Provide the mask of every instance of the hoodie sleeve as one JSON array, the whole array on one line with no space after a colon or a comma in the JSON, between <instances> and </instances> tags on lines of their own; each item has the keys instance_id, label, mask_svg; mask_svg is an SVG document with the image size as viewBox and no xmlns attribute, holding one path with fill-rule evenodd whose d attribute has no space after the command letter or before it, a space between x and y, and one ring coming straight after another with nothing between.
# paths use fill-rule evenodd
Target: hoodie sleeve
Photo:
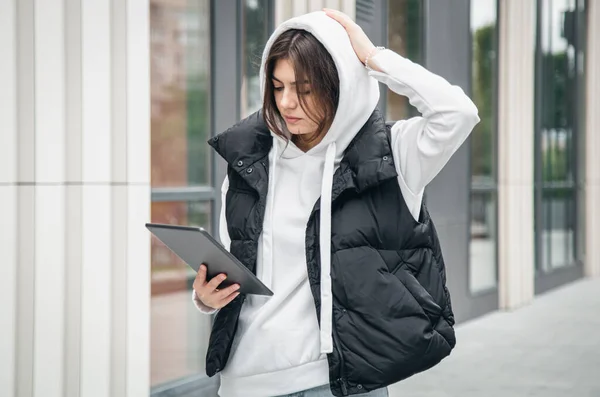
<instances>
[{"instance_id":1,"label":"hoodie sleeve","mask_svg":"<svg viewBox=\"0 0 600 397\"><path fill-rule=\"evenodd\" d=\"M410 104L417 108L421 116L399 121L394 124L391 131L392 149L402 192L413 215L417 220L425 186L435 177L466 139L479 120L477 108L460 87L451 85L448 81L390 50L382 50L371 59L382 72L370 71L370 75L388 86L394 93L408 97Z\"/></svg>"},{"instance_id":2,"label":"hoodie sleeve","mask_svg":"<svg viewBox=\"0 0 600 397\"><path fill-rule=\"evenodd\" d=\"M213 314L217 312L218 310L207 306L202 303L198 297L195 291L196 290L192 290L192 300L194 304L199 311L204 314Z\"/></svg>"},{"instance_id":3,"label":"hoodie sleeve","mask_svg":"<svg viewBox=\"0 0 600 397\"><path fill-rule=\"evenodd\" d=\"M221 204L222 202L219 221L219 234L221 242L229 252L231 241L227 231L227 227L225 213L225 208L226 196L229 186L228 178L226 175L221 189ZM209 307L203 304L198 297L195 291L196 290L192 290L192 300L197 309L202 313L207 314L212 314L217 312L218 310Z\"/></svg>"},{"instance_id":4,"label":"hoodie sleeve","mask_svg":"<svg viewBox=\"0 0 600 397\"><path fill-rule=\"evenodd\" d=\"M223 182L221 189L221 206L219 222L219 235L221 243L227 251L230 251L231 241L228 231L226 218L225 205L226 201L226 197L229 187L228 175L226 175Z\"/></svg>"}]
</instances>

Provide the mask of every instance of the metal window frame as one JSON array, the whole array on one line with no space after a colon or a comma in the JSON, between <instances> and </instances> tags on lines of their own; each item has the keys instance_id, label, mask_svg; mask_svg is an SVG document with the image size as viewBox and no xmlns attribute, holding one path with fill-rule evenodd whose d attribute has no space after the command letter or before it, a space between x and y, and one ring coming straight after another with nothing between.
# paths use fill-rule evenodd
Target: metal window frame
<instances>
[{"instance_id":1,"label":"metal window frame","mask_svg":"<svg viewBox=\"0 0 600 397\"><path fill-rule=\"evenodd\" d=\"M162 187L152 188L151 193L151 202L176 202L183 201L187 202L194 201L211 201L216 199L215 190L213 186L202 185L202 186L167 187Z\"/></svg>"}]
</instances>

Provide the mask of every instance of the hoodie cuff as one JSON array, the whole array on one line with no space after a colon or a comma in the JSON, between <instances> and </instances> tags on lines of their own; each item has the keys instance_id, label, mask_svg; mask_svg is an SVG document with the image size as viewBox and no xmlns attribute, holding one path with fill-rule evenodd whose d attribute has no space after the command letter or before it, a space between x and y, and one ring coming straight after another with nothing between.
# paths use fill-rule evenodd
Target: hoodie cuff
<instances>
[{"instance_id":1,"label":"hoodie cuff","mask_svg":"<svg viewBox=\"0 0 600 397\"><path fill-rule=\"evenodd\" d=\"M217 313L218 309L211 308L203 304L198 297L195 290L192 290L192 300L194 304L199 311L204 314L212 314Z\"/></svg>"}]
</instances>

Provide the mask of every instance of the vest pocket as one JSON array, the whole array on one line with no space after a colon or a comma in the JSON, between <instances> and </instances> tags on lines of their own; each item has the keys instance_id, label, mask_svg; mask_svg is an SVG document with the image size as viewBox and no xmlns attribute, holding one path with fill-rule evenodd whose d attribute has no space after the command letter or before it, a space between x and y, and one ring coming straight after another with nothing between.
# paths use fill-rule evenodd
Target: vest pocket
<instances>
[{"instance_id":1,"label":"vest pocket","mask_svg":"<svg viewBox=\"0 0 600 397\"><path fill-rule=\"evenodd\" d=\"M344 369L351 384L370 384L385 385L397 382L434 365L449 354L451 347L444 336L436 331L441 318L441 310L427 291L417 280L404 263L393 273L389 272L386 262L375 249L368 247L359 247L336 252L336 259L333 264L334 291L338 304L347 306L334 311L334 324L346 365ZM341 281L344 295L339 294L335 289L336 284Z\"/></svg>"},{"instance_id":2,"label":"vest pocket","mask_svg":"<svg viewBox=\"0 0 600 397\"><path fill-rule=\"evenodd\" d=\"M362 316L373 317L378 322L394 321L409 317L416 316L428 320L421 306L397 275L390 272L386 263L378 251L370 247L357 247L336 252L332 261L332 268L333 292L336 298L349 310Z\"/></svg>"},{"instance_id":3,"label":"vest pocket","mask_svg":"<svg viewBox=\"0 0 600 397\"><path fill-rule=\"evenodd\" d=\"M433 326L437 323L442 311L439 305L435 302L433 298L406 267L402 266L395 273L396 277L402 282L408 291L414 298L429 318Z\"/></svg>"}]
</instances>

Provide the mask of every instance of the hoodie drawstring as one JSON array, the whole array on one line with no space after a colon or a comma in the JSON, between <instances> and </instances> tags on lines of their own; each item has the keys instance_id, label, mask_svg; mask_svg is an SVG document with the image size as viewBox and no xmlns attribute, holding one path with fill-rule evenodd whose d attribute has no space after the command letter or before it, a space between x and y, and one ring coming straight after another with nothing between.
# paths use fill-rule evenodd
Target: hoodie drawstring
<instances>
[{"instance_id":1,"label":"hoodie drawstring","mask_svg":"<svg viewBox=\"0 0 600 397\"><path fill-rule=\"evenodd\" d=\"M321 190L320 232L320 245L321 275L320 279L321 285L321 308L320 317L321 323L320 338L321 354L332 353L333 349L332 336L332 309L333 303L331 281L331 216L332 190L336 149L336 144L333 142L328 146L325 158Z\"/></svg>"},{"instance_id":2,"label":"hoodie drawstring","mask_svg":"<svg viewBox=\"0 0 600 397\"><path fill-rule=\"evenodd\" d=\"M273 197L270 203L270 223L271 221L270 233L268 237L268 242L269 246L263 252L271 252L267 262L262 273L263 273L261 279L267 288L272 289L272 284L274 264L274 249L273 232L274 228L273 223L273 214L275 198ZM269 173L270 173L268 191L275 195L275 183L278 154L278 144L274 141L273 148L273 158L271 162L272 168Z\"/></svg>"}]
</instances>

